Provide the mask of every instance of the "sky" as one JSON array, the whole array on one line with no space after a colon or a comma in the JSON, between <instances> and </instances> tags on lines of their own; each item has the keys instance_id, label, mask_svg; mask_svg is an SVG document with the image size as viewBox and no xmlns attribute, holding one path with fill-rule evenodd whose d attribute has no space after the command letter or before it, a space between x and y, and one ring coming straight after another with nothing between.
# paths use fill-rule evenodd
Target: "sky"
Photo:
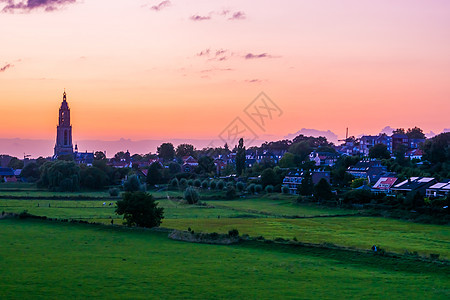
<instances>
[{"instance_id":1,"label":"sky","mask_svg":"<svg viewBox=\"0 0 450 300\"><path fill-rule=\"evenodd\" d=\"M52 139L56 137L57 116L64 89L70 106L74 140L165 139L220 139L227 130L239 127L258 139L275 140L304 128L332 131L342 138L348 126L350 135L376 134L386 126L408 128L419 125L424 131L439 133L450 126L450 1L383 1L307 1L291 0L271 1L145 0L123 1L101 0L0 0L0 138Z\"/></svg>"}]
</instances>

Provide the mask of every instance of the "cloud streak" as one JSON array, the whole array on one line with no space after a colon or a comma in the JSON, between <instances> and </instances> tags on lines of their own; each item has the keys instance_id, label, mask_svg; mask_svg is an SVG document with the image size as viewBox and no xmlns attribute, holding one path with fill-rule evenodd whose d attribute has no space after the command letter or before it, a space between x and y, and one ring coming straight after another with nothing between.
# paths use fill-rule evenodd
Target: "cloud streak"
<instances>
[{"instance_id":1,"label":"cloud streak","mask_svg":"<svg viewBox=\"0 0 450 300\"><path fill-rule=\"evenodd\" d=\"M249 53L244 56L244 58L247 60L252 59L269 58L273 58L275 57L266 53L257 54Z\"/></svg>"},{"instance_id":2,"label":"cloud streak","mask_svg":"<svg viewBox=\"0 0 450 300\"><path fill-rule=\"evenodd\" d=\"M7 3L7 4L2 10L2 12L7 13L21 12L23 13L30 12L35 10L42 9L47 12L51 12L57 10L66 5L75 3L78 0L24 0L17 2L10 0L0 0L0 2Z\"/></svg>"},{"instance_id":3,"label":"cloud streak","mask_svg":"<svg viewBox=\"0 0 450 300\"><path fill-rule=\"evenodd\" d=\"M160 11L165 8L171 5L171 2L168 0L164 1L163 1L156 5L151 6L150 9L156 11Z\"/></svg>"},{"instance_id":4,"label":"cloud streak","mask_svg":"<svg viewBox=\"0 0 450 300\"><path fill-rule=\"evenodd\" d=\"M242 20L246 19L246 16L244 12L240 11L233 13L231 17L227 19L230 20Z\"/></svg>"},{"instance_id":5,"label":"cloud streak","mask_svg":"<svg viewBox=\"0 0 450 300\"><path fill-rule=\"evenodd\" d=\"M13 67L14 66L10 64L6 64L6 65L0 68L0 72L4 72L9 68Z\"/></svg>"},{"instance_id":6,"label":"cloud streak","mask_svg":"<svg viewBox=\"0 0 450 300\"><path fill-rule=\"evenodd\" d=\"M195 21L201 21L210 20L211 18L211 16L207 15L209 16L193 15L190 18L190 20Z\"/></svg>"}]
</instances>

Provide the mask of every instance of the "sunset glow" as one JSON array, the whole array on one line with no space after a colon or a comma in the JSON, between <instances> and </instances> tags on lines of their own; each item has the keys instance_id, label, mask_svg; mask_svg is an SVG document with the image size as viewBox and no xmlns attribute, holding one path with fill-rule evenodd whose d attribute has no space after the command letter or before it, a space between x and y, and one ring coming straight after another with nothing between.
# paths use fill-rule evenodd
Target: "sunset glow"
<instances>
[{"instance_id":1,"label":"sunset glow","mask_svg":"<svg viewBox=\"0 0 450 300\"><path fill-rule=\"evenodd\" d=\"M42 6L17 5L12 7L4 0L0 2L0 111L0 138L54 139L59 105L65 87L72 115L74 140L91 139L105 140L130 139L169 139L180 138L213 139L237 116L244 116L243 109L263 90L283 111L282 116L257 133L264 139L279 139L302 128L330 130L342 137L347 126L353 134L377 134L384 126L405 127L419 126L425 131L439 133L450 126L450 1L430 1L186 1L108 1L104 0L66 1L39 1Z\"/></svg>"}]
</instances>

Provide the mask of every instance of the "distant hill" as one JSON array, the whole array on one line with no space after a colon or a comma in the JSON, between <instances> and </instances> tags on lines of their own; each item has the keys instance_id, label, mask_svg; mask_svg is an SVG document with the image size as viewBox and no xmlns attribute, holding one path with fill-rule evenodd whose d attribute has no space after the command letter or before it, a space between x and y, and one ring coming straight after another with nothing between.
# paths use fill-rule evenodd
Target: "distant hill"
<instances>
[{"instance_id":1,"label":"distant hill","mask_svg":"<svg viewBox=\"0 0 450 300\"><path fill-rule=\"evenodd\" d=\"M338 142L338 136L333 132L329 130L325 131L318 130L316 129L311 129L303 128L295 133L294 133L286 135L285 138L291 140L298 136L298 135L302 134L306 136L310 136L317 137L321 136L326 137L329 142L333 142L335 144L339 143Z\"/></svg>"}]
</instances>

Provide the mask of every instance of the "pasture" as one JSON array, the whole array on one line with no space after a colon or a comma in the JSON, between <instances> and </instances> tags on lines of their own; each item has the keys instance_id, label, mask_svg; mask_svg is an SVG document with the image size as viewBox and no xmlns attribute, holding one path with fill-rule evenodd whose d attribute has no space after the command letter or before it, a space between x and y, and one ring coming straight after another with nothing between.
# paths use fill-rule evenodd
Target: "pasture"
<instances>
[{"instance_id":1,"label":"pasture","mask_svg":"<svg viewBox=\"0 0 450 300\"><path fill-rule=\"evenodd\" d=\"M131 230L121 226L107 226L63 223L35 220L1 219L0 224L2 231L0 238L0 254L2 286L0 293L1 299L96 298L121 299L166 299L183 298L198 299L225 298L248 299L292 299L357 298L384 299L388 297L396 299L447 299L450 295L450 274L448 266L337 250L316 249L254 242L245 242L230 246L195 244L170 240L166 233L135 229Z\"/></svg>"}]
</instances>

